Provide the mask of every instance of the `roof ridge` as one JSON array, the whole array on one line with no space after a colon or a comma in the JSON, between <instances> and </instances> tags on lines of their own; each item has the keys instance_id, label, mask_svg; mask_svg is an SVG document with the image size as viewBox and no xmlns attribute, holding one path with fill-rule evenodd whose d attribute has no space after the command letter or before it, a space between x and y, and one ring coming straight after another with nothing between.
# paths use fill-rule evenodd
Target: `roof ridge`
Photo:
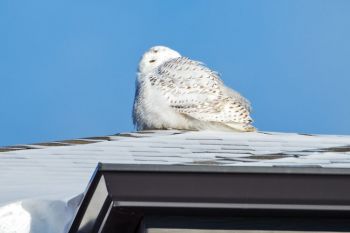
<instances>
[{"instance_id":1,"label":"roof ridge","mask_svg":"<svg viewBox=\"0 0 350 233\"><path fill-rule=\"evenodd\" d=\"M144 130L146 131L123 132L111 135L103 136L95 136L87 137L72 139L57 140L53 141L33 143L27 144L21 144L6 146L0 146L0 152L6 152L22 150L35 149L41 149L53 147L64 146L70 146L87 144L91 144L99 142L119 140L125 138L141 138L150 137L157 133L162 132L162 136L170 135L174 135L183 133L188 131L168 130Z\"/></svg>"},{"instance_id":2,"label":"roof ridge","mask_svg":"<svg viewBox=\"0 0 350 233\"><path fill-rule=\"evenodd\" d=\"M283 136L294 137L292 136L302 137L298 139L300 143L309 141L321 139L344 140L350 139L350 137L345 135L318 135L294 133L270 132L266 132L262 131L250 133L235 133L229 132L207 131L191 131L169 130L144 130L146 131L123 132L111 135L103 136L96 136L71 139L60 140L48 142L43 142L28 144L23 144L0 147L0 152L7 152L23 150L40 149L80 145L91 144L100 142L113 141L128 140L140 138L145 138L143 139L151 138L169 136L174 136L187 133L186 140L191 141L191 140L200 141L214 140L247 140L252 141L256 140L260 143L270 143L270 141L275 142L276 137ZM337 150L348 151L349 146L348 145L343 148L338 148L334 149L333 146L329 146L332 151ZM262 139L254 139L257 134L262 135L266 135L267 138ZM281 143L289 138L284 140L280 139Z\"/></svg>"}]
</instances>

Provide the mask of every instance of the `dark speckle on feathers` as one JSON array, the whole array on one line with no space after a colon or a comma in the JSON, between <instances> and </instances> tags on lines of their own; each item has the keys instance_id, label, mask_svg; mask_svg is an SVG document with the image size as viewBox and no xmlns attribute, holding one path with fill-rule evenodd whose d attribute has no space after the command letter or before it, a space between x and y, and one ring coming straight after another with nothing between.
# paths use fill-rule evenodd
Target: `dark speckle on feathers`
<instances>
[{"instance_id":1,"label":"dark speckle on feathers","mask_svg":"<svg viewBox=\"0 0 350 233\"><path fill-rule=\"evenodd\" d=\"M150 76L151 85L162 87L160 89L171 107L176 111L183 114L188 115L192 118L208 121L232 122L249 125L252 121L249 116L250 110L249 102L237 93L225 87L217 72L212 71L199 62L191 60L185 57L180 57L166 62L162 65L158 67L156 76Z\"/></svg>"}]
</instances>

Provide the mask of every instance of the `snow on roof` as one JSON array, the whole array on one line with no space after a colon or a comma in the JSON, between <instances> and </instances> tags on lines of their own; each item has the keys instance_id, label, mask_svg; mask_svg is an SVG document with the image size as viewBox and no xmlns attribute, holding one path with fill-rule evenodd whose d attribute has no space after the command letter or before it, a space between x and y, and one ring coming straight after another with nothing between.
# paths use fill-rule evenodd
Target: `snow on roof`
<instances>
[{"instance_id":1,"label":"snow on roof","mask_svg":"<svg viewBox=\"0 0 350 233\"><path fill-rule=\"evenodd\" d=\"M313 167L336 168L350 168L350 136L303 135L292 133L259 132L249 133L214 132L206 131L171 131L146 131L120 134L112 136L90 138L48 143L42 143L31 145L23 145L0 148L0 206L22 200L30 200L25 203L19 204L23 209L34 211L30 206L38 206L34 200L55 200L56 205L63 203L60 208L67 208L71 199L84 191L98 163L142 164L179 165L246 166L279 167ZM5 210L0 208L0 233L1 231L1 212ZM69 216L72 216L70 208Z\"/></svg>"},{"instance_id":2,"label":"snow on roof","mask_svg":"<svg viewBox=\"0 0 350 233\"><path fill-rule=\"evenodd\" d=\"M190 165L241 166L268 166L279 167L283 166L332 167L350 168L350 136L337 136L303 135L291 133L271 133L267 132L247 133L214 132L206 131L195 132L175 131L142 131L144 132L128 133L111 136L82 139L32 145L23 145L16 147L4 148L0 155L0 204L26 198L36 197L61 198L68 198L84 191L93 172L98 162L128 164L165 164Z\"/></svg>"}]
</instances>

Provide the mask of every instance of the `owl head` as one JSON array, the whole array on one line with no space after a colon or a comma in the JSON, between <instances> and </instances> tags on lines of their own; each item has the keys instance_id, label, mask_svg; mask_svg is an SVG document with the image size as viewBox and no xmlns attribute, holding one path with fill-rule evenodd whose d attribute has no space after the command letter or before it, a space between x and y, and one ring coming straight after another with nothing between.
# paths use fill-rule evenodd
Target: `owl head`
<instances>
[{"instance_id":1,"label":"owl head","mask_svg":"<svg viewBox=\"0 0 350 233\"><path fill-rule=\"evenodd\" d=\"M177 52L167 47L163 46L154 46L144 53L139 63L138 72L142 75L144 75L150 72L156 68L160 65L169 60L172 59L177 58L182 56Z\"/></svg>"}]
</instances>

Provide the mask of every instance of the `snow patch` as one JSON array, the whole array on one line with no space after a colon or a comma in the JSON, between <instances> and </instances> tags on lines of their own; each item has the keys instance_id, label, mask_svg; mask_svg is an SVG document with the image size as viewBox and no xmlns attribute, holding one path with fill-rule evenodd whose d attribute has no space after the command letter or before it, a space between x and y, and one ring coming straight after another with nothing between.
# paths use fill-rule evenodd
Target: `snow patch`
<instances>
[{"instance_id":1,"label":"snow patch","mask_svg":"<svg viewBox=\"0 0 350 233\"><path fill-rule=\"evenodd\" d=\"M82 194L73 198L67 202L62 200L44 200L38 199L26 200L9 204L0 208L0 233L63 233L67 232L76 211L79 205L83 195Z\"/></svg>"}]
</instances>

